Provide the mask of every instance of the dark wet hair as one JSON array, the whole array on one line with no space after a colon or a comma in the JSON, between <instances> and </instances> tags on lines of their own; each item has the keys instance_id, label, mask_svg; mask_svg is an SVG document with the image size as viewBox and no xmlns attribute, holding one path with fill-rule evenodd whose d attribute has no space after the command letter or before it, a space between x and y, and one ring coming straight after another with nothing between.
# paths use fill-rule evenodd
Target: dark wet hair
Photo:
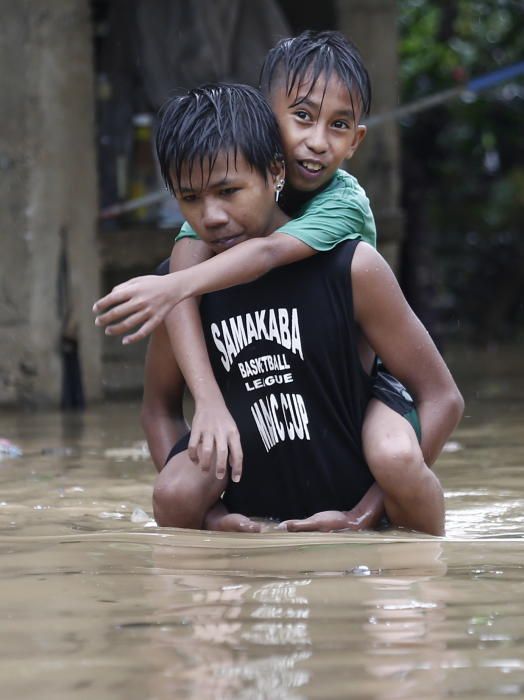
<instances>
[{"instance_id":1,"label":"dark wet hair","mask_svg":"<svg viewBox=\"0 0 524 700\"><path fill-rule=\"evenodd\" d=\"M325 74L326 84L334 73L348 90L353 101L353 96L358 96L362 115L368 116L371 106L371 85L368 73L358 49L342 33L335 31L316 32L308 30L293 38L282 39L266 56L260 75L260 87L264 94L269 95L275 82L280 81L284 82L288 96L306 82L309 86L307 95L302 96L298 103L308 96L319 77Z\"/></svg>"},{"instance_id":2,"label":"dark wet hair","mask_svg":"<svg viewBox=\"0 0 524 700\"><path fill-rule=\"evenodd\" d=\"M235 164L238 153L242 154L249 165L266 179L271 165L277 160L283 160L283 151L277 122L264 96L256 89L249 86L237 84L216 83L204 85L185 94L169 99L161 109L159 125L156 134L156 147L162 176L168 188L173 192L171 175L180 182L182 167L188 167L190 177L195 166L208 166L211 171L220 152L232 153Z\"/></svg>"}]
</instances>

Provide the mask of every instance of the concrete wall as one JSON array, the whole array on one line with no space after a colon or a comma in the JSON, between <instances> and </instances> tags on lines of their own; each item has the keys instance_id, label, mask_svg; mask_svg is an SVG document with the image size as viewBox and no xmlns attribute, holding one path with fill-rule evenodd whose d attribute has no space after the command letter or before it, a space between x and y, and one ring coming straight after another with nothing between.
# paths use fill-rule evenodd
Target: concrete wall
<instances>
[{"instance_id":1,"label":"concrete wall","mask_svg":"<svg viewBox=\"0 0 524 700\"><path fill-rule=\"evenodd\" d=\"M18 403L59 404L62 387L61 339L65 333L78 340L84 392L88 400L101 395L100 362L100 335L93 326L90 308L99 291L99 263L96 245L96 171L94 151L94 110L91 30L88 0L3 0L0 39L0 94L8 112L0 133L0 228L1 244L0 269L0 404Z\"/></svg>"},{"instance_id":2,"label":"concrete wall","mask_svg":"<svg viewBox=\"0 0 524 700\"><path fill-rule=\"evenodd\" d=\"M95 328L90 309L100 290L100 265L96 233L96 181L92 41L88 0L0 0L2 23L0 30L0 95L7 110L0 136L0 404L59 404L62 390L62 341L65 335L78 341L83 388L87 401L101 397L102 334ZM391 109L397 104L396 0L338 0L339 28L357 43L370 70L374 91L374 114ZM397 127L393 122L372 129L350 166L369 193L377 220L380 248L395 268L403 221L399 207L399 156ZM124 354L117 340L106 346L105 374L108 388L140 390L143 347ZM113 277L131 273L121 265L125 251L113 248L105 262ZM141 271L150 269L154 262L145 248Z\"/></svg>"}]
</instances>

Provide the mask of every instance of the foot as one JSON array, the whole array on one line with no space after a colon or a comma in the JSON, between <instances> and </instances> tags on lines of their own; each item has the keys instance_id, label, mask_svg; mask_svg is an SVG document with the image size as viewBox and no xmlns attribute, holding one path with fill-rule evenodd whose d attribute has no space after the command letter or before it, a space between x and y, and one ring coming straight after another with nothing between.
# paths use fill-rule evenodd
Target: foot
<instances>
[{"instance_id":1,"label":"foot","mask_svg":"<svg viewBox=\"0 0 524 700\"><path fill-rule=\"evenodd\" d=\"M228 513L223 504L216 504L207 514L204 521L204 529L215 531L230 532L239 532L256 533L261 531L261 525L258 523L243 515L235 513Z\"/></svg>"},{"instance_id":2,"label":"foot","mask_svg":"<svg viewBox=\"0 0 524 700\"><path fill-rule=\"evenodd\" d=\"M349 529L354 530L360 529L357 522L350 518L347 513L339 511L324 511L315 514L305 519L285 520L278 527L289 532L311 532L313 531L326 532L345 530Z\"/></svg>"}]
</instances>

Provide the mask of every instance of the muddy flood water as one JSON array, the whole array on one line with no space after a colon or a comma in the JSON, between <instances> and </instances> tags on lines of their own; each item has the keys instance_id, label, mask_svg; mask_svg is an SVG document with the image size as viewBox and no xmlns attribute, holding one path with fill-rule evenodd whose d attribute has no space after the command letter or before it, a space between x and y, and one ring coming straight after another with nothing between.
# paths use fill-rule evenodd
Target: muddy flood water
<instances>
[{"instance_id":1,"label":"muddy flood water","mask_svg":"<svg viewBox=\"0 0 524 700\"><path fill-rule=\"evenodd\" d=\"M446 491L447 535L441 539L400 531L369 533L229 535L157 528L152 518L151 499L153 469L141 442L137 403L108 403L79 416L54 413L0 413L0 435L21 446L24 455L0 460L1 697L6 699L49 698L152 700L179 698L269 699L334 698L391 699L524 697L524 384L510 379L468 389L466 416L436 467Z\"/></svg>"}]
</instances>

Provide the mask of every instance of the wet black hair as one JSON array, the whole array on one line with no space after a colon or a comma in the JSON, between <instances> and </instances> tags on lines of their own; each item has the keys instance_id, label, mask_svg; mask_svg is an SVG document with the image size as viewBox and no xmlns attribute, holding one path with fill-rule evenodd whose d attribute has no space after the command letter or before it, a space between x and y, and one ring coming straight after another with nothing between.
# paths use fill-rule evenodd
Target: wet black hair
<instances>
[{"instance_id":1,"label":"wet black hair","mask_svg":"<svg viewBox=\"0 0 524 700\"><path fill-rule=\"evenodd\" d=\"M265 98L257 89L241 84L216 83L204 85L168 100L160 111L160 120L156 135L156 148L162 176L169 190L173 193L172 175L179 183L183 166L188 167L190 179L194 166L208 166L210 173L220 152L232 153L235 164L238 153L242 154L249 165L267 180L268 172L273 162L283 160L283 151L277 122Z\"/></svg>"},{"instance_id":2,"label":"wet black hair","mask_svg":"<svg viewBox=\"0 0 524 700\"><path fill-rule=\"evenodd\" d=\"M282 39L266 56L260 75L260 87L263 93L269 96L275 83L283 81L286 88L286 95L290 95L294 89L299 90L302 84L308 84L308 94L299 96L298 104L307 97L320 76L324 75L327 83L334 73L347 88L352 101L354 96L358 97L361 115L365 117L369 114L371 106L371 86L370 79L362 58L356 46L341 33L336 31L324 31L318 32L307 30L296 37Z\"/></svg>"}]
</instances>

